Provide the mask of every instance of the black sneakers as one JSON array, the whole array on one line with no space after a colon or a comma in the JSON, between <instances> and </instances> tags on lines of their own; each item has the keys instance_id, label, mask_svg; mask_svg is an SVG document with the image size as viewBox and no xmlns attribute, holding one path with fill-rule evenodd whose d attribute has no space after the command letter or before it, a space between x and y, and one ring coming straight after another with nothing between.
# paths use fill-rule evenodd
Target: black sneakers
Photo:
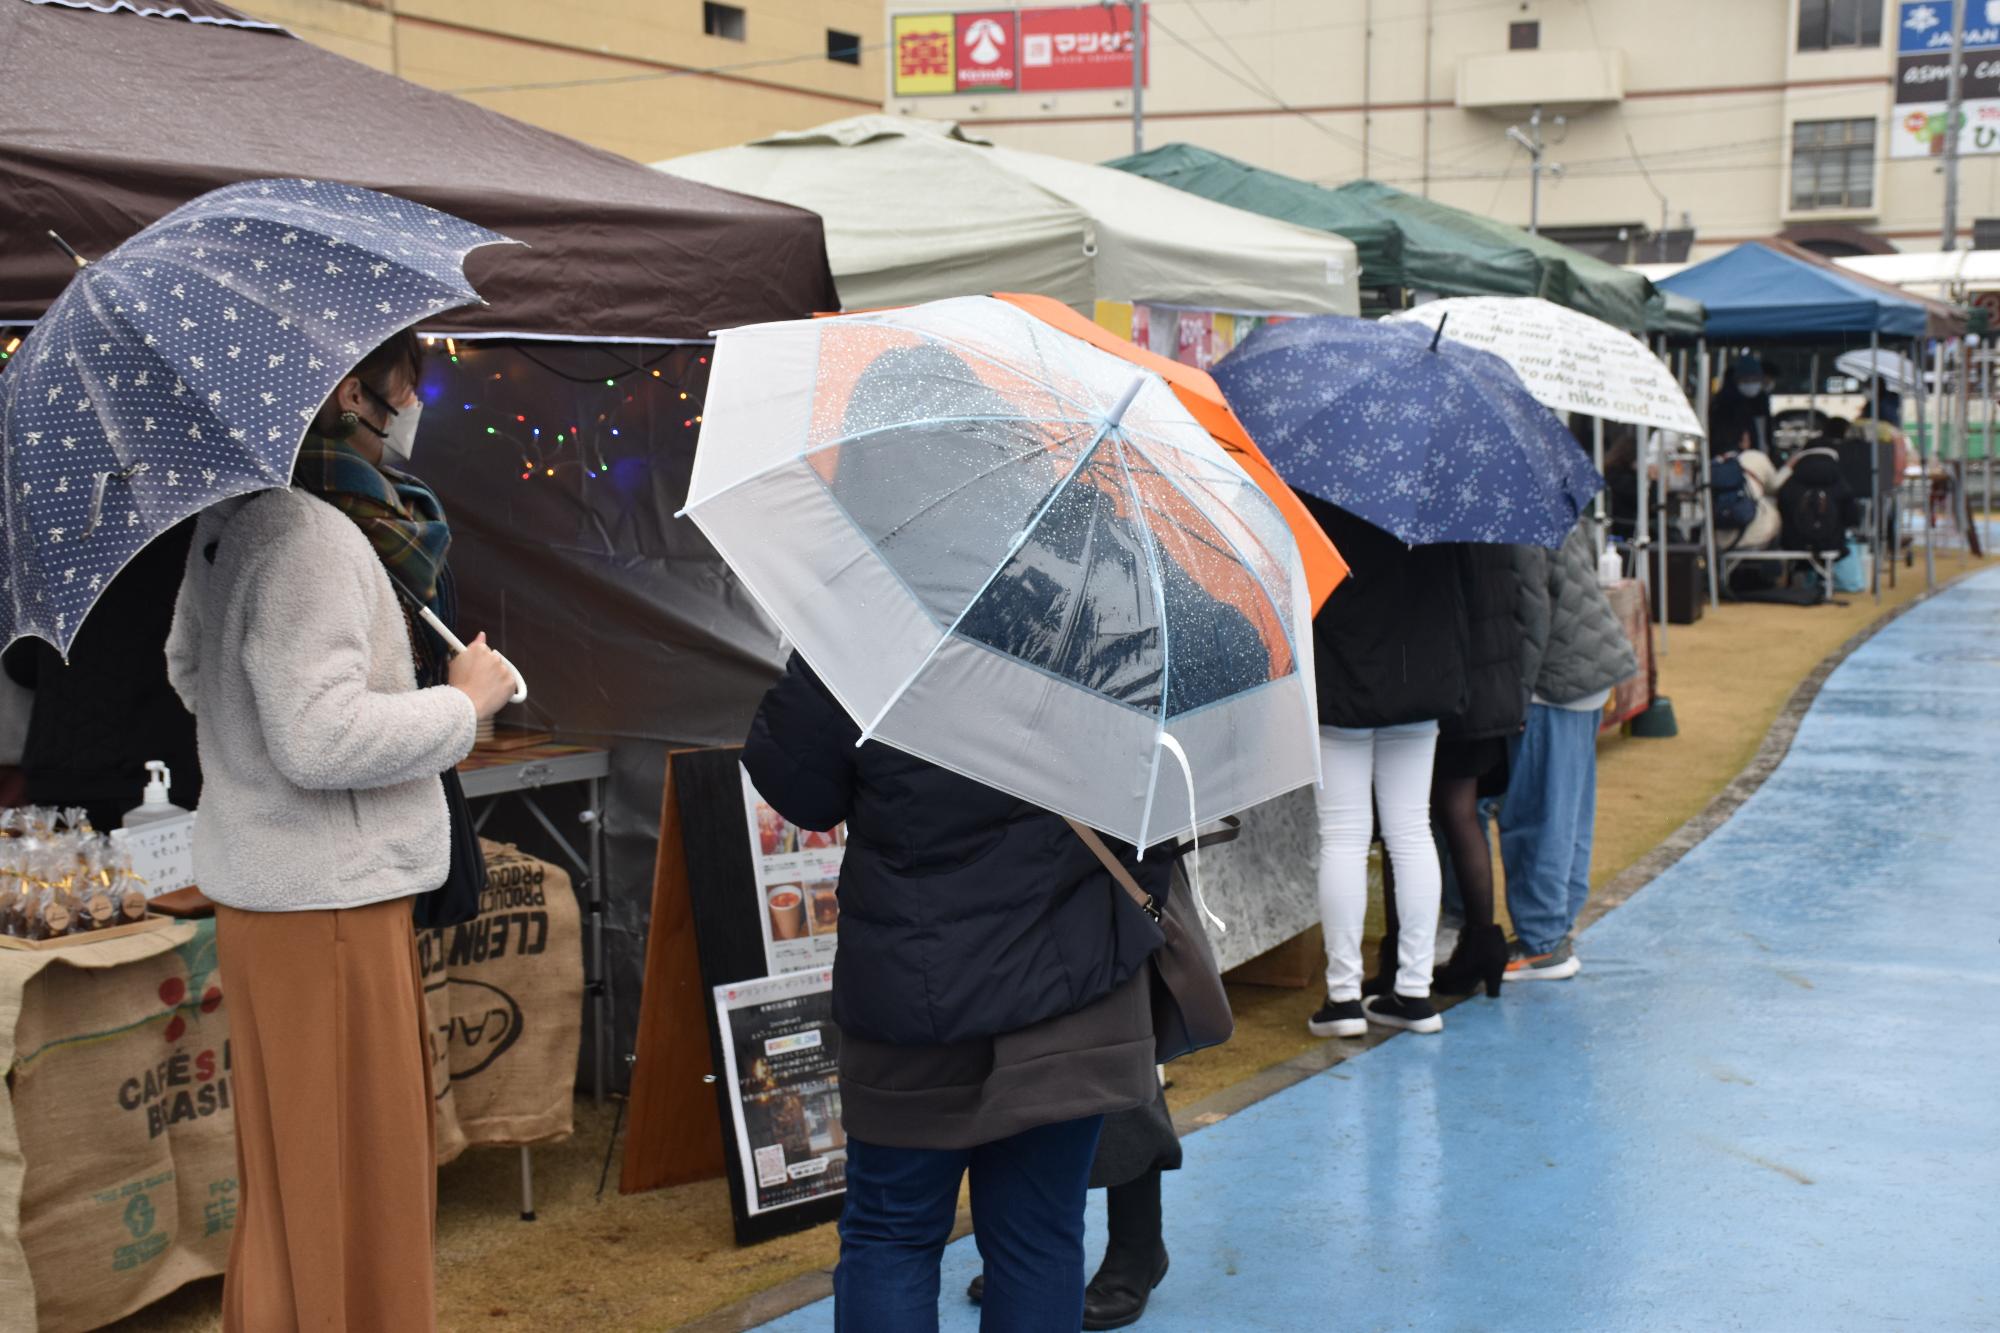
<instances>
[{"instance_id":1,"label":"black sneakers","mask_svg":"<svg viewBox=\"0 0 2000 1333\"><path fill-rule=\"evenodd\" d=\"M1363 1005L1365 1021L1418 1033L1436 1033L1442 1031L1443 1025L1442 1019L1428 997L1414 997L1392 993L1387 995L1368 998Z\"/></svg>"},{"instance_id":2,"label":"black sneakers","mask_svg":"<svg viewBox=\"0 0 2000 1333\"><path fill-rule=\"evenodd\" d=\"M1322 1038L1340 1037L1344 1038L1364 1035L1368 1027L1361 1000L1336 1002L1328 999L1307 1023L1311 1035Z\"/></svg>"}]
</instances>

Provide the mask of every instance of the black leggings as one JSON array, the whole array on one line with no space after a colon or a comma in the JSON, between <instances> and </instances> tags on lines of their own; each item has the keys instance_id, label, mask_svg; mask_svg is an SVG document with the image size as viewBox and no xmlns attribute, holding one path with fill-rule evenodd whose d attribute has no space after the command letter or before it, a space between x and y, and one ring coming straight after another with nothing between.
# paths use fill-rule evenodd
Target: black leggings
<instances>
[{"instance_id":1,"label":"black leggings","mask_svg":"<svg viewBox=\"0 0 2000 1333\"><path fill-rule=\"evenodd\" d=\"M1494 923L1494 880L1490 845L1477 817L1480 777L1452 777L1434 776L1431 793L1431 818L1434 830L1442 835L1462 901L1466 933ZM1385 889L1385 940L1395 941L1400 927L1393 888L1393 869L1387 857L1383 861Z\"/></svg>"}]
</instances>

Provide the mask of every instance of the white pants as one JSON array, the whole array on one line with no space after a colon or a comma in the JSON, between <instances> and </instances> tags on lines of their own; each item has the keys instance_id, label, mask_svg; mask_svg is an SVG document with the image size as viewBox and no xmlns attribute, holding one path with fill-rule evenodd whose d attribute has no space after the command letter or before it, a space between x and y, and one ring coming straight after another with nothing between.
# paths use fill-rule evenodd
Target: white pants
<instances>
[{"instance_id":1,"label":"white pants","mask_svg":"<svg viewBox=\"0 0 2000 1333\"><path fill-rule=\"evenodd\" d=\"M1377 809L1383 838L1393 865L1400 934L1395 992L1422 997L1430 994L1441 891L1441 873L1429 819L1430 791L1438 725L1429 721L1375 729L1321 728L1322 782L1317 795L1320 836L1318 895L1328 959L1326 977L1328 999L1338 1002L1358 999L1362 977L1361 948L1367 901L1367 857Z\"/></svg>"}]
</instances>

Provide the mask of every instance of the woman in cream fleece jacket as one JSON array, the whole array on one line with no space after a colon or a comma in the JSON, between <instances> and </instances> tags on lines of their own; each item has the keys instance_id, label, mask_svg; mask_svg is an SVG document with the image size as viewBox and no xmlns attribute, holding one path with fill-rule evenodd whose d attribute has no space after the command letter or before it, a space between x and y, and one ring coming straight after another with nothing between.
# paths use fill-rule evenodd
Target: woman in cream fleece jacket
<instances>
[{"instance_id":1,"label":"woman in cream fleece jacket","mask_svg":"<svg viewBox=\"0 0 2000 1333\"><path fill-rule=\"evenodd\" d=\"M299 489L266 492L211 507L198 523L167 649L170 680L194 715L206 782L194 844L198 883L217 906L219 966L231 1020L240 1202L224 1290L224 1330L433 1328L434 1129L428 1025L411 921L411 896L439 887L449 874L450 831L440 775L471 752L479 719L496 713L512 689L504 663L481 641L450 665L449 683L418 689L411 636L388 563L409 583L408 551L422 547L424 574L441 577L447 533L440 514L414 513L405 499L430 493L381 463L395 417L415 411L419 345L406 333L365 357L324 406L300 454Z\"/></svg>"}]
</instances>

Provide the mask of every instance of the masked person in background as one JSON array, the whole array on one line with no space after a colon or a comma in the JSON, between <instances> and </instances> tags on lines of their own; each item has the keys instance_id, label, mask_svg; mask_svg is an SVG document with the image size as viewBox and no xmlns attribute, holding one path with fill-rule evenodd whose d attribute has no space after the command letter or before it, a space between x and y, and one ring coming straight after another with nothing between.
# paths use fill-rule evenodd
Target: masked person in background
<instances>
[{"instance_id":1,"label":"masked person in background","mask_svg":"<svg viewBox=\"0 0 2000 1333\"><path fill-rule=\"evenodd\" d=\"M1708 446L1713 457L1753 449L1769 453L1774 441L1770 400L1770 380L1762 362L1755 355L1746 354L1739 357L1725 373L1723 385L1713 396L1710 404Z\"/></svg>"},{"instance_id":2,"label":"masked person in background","mask_svg":"<svg viewBox=\"0 0 2000 1333\"><path fill-rule=\"evenodd\" d=\"M301 447L294 488L235 498L204 511L197 527L167 647L170 680L195 718L205 787L195 841L197 879L216 907L219 966L230 1008L240 1204L223 1292L226 1333L264 1333L305 1328L427 1330L434 1327L435 1154L428 1023L412 928L412 897L440 888L452 870L450 819L440 774L470 753L479 720L496 714L514 689L506 664L480 639L446 668L447 683L419 689L419 650L393 580L425 604L437 599L449 534L435 505L380 468L392 443L406 455L416 415L420 344L406 331L364 356L320 409Z\"/></svg>"}]
</instances>

